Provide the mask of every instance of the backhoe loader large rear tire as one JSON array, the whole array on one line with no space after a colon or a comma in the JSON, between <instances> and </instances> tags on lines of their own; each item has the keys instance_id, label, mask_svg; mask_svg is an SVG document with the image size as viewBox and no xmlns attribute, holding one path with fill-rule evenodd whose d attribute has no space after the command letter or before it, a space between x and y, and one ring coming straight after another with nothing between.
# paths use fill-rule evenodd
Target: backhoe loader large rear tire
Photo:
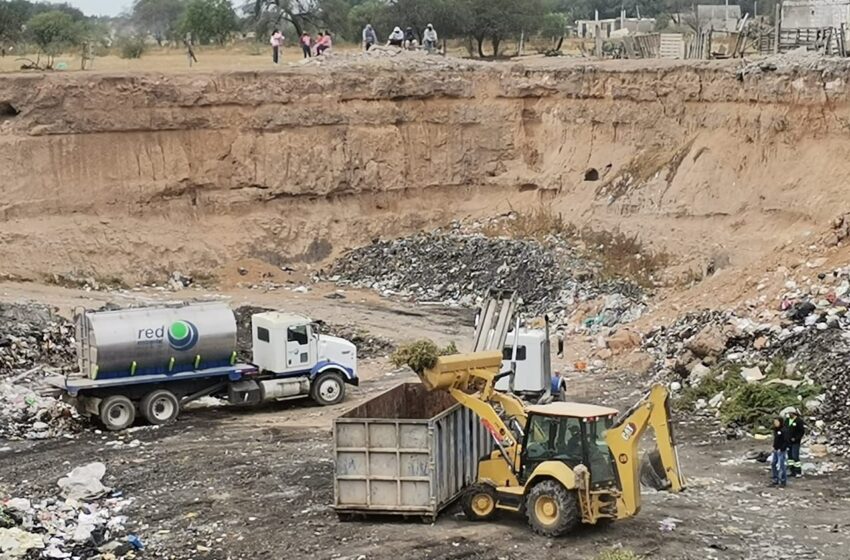
<instances>
[{"instance_id":1,"label":"backhoe loader large rear tire","mask_svg":"<svg viewBox=\"0 0 850 560\"><path fill-rule=\"evenodd\" d=\"M478 483L470 486L465 490L461 498L461 507L467 519L471 521L485 521L493 519L497 513L496 504L497 497L495 489L491 485L484 483Z\"/></svg>"},{"instance_id":2,"label":"backhoe loader large rear tire","mask_svg":"<svg viewBox=\"0 0 850 560\"><path fill-rule=\"evenodd\" d=\"M567 534L577 527L580 522L580 515L577 496L576 492L565 488L562 484L554 480L544 480L533 487L528 493L526 499L526 513L530 527L538 534L549 537L557 537Z\"/></svg>"}]
</instances>

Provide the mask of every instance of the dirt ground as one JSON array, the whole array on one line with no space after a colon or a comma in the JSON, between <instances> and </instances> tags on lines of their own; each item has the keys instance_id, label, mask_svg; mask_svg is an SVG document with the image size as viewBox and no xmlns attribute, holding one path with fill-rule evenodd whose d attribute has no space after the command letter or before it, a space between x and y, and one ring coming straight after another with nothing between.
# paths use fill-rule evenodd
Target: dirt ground
<instances>
[{"instance_id":1,"label":"dirt ground","mask_svg":"<svg viewBox=\"0 0 850 560\"><path fill-rule=\"evenodd\" d=\"M696 425L687 418L676 418L681 459L688 482L688 491L679 495L646 491L642 510L636 518L604 528L587 528L570 537L552 540L534 536L520 518L507 515L488 525L465 522L455 505L432 524L386 518L341 523L331 508L333 499L331 426L333 418L357 403L414 376L393 372L382 358L363 365L362 382L341 405L319 409L304 403L277 404L252 411L225 407L188 410L176 424L158 429L142 428L120 435L101 433L92 428L72 440L3 443L11 449L0 453L0 496L52 496L57 479L75 466L98 459L107 465L107 483L134 500L128 511L130 527L146 543L145 557L230 559L271 558L539 559L552 557L590 560L603 549L620 546L655 559L845 559L850 523L850 472L793 479L786 490L769 488L765 465L744 460L745 452L764 449L766 443L749 440L728 442L710 426ZM454 314L363 298L347 303L327 300L316 294L270 297L247 293L228 294L236 299L373 324L393 333L396 339L443 333L442 339L468 340L469 328ZM572 375L569 388L577 400L608 403L623 409L639 397L646 381L629 372ZM29 294L69 309L92 297L86 292L29 286ZM19 300L26 285L2 284L0 298ZM98 299L163 296L139 293L119 297L96 293ZM662 533L660 521L675 518L673 531ZM136 438L140 446L126 445Z\"/></svg>"}]
</instances>

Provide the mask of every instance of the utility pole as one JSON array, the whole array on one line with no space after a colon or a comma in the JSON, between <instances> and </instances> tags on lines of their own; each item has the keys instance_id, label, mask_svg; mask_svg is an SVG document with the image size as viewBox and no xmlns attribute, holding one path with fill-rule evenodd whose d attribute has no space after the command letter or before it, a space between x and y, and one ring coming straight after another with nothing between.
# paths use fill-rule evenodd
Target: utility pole
<instances>
[{"instance_id":1,"label":"utility pole","mask_svg":"<svg viewBox=\"0 0 850 560\"><path fill-rule=\"evenodd\" d=\"M780 28L781 26L781 3L777 3L775 6L775 19L774 38L773 53L778 55L779 51Z\"/></svg>"}]
</instances>

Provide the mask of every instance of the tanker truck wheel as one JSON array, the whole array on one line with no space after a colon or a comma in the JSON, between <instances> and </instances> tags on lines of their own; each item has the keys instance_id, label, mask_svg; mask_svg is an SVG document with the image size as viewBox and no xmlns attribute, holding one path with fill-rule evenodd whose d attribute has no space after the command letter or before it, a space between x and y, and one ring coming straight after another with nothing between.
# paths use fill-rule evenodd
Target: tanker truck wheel
<instances>
[{"instance_id":1,"label":"tanker truck wheel","mask_svg":"<svg viewBox=\"0 0 850 560\"><path fill-rule=\"evenodd\" d=\"M342 377L337 371L328 371L317 376L311 385L310 394L314 401L323 406L333 405L342 401L345 395L345 385Z\"/></svg>"},{"instance_id":2,"label":"tanker truck wheel","mask_svg":"<svg viewBox=\"0 0 850 560\"><path fill-rule=\"evenodd\" d=\"M132 401L128 398L122 395L113 395L103 399L100 406L99 413L99 417L105 428L110 431L120 431L132 425L135 419L136 409Z\"/></svg>"},{"instance_id":3,"label":"tanker truck wheel","mask_svg":"<svg viewBox=\"0 0 850 560\"><path fill-rule=\"evenodd\" d=\"M178 416L180 409L180 403L176 396L171 392L167 390L155 390L145 396L140 403L140 411L143 417L152 425L163 425L174 421Z\"/></svg>"}]
</instances>

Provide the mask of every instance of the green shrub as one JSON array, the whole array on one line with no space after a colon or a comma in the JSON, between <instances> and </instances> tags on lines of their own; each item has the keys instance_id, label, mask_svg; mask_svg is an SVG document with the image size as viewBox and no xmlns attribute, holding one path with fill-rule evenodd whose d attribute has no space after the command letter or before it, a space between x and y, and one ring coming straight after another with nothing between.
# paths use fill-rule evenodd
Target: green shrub
<instances>
[{"instance_id":1,"label":"green shrub","mask_svg":"<svg viewBox=\"0 0 850 560\"><path fill-rule=\"evenodd\" d=\"M125 38L120 41L119 46L120 57L123 59L137 59L141 58L145 51L146 47L142 38L136 37Z\"/></svg>"},{"instance_id":2,"label":"green shrub","mask_svg":"<svg viewBox=\"0 0 850 560\"><path fill-rule=\"evenodd\" d=\"M433 341L427 340L420 340L409 344L400 346L393 354L391 358L392 363L398 367L406 365L419 375L426 370L434 367L439 356L459 353L454 342L443 348L439 348Z\"/></svg>"},{"instance_id":3,"label":"green shrub","mask_svg":"<svg viewBox=\"0 0 850 560\"><path fill-rule=\"evenodd\" d=\"M676 407L683 410L694 410L696 402L701 399L708 401L722 391L724 395L724 401L720 408L721 420L727 424L734 424L755 428L769 426L772 418L776 416L785 408L791 406L800 407L800 403L823 392L820 386L803 382L796 388L782 384L761 382L749 384L740 376L740 366L727 366L723 369L714 370L697 385L685 388L675 402ZM784 361L776 360L767 366L767 377L771 379L788 378Z\"/></svg>"}]
</instances>

